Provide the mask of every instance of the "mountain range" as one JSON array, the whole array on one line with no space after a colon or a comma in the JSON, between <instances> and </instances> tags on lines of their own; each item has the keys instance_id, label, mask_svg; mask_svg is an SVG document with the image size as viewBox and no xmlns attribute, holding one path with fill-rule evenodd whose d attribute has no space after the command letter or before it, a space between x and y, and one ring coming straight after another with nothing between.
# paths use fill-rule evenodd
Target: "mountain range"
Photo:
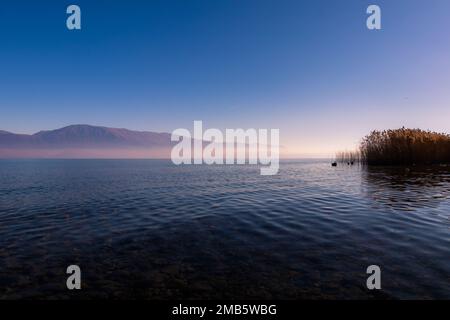
<instances>
[{"instance_id":1,"label":"mountain range","mask_svg":"<svg viewBox=\"0 0 450 320\"><path fill-rule=\"evenodd\" d=\"M16 134L9 132L0 130L0 158L166 158L170 158L170 152L174 142L171 142L171 134L167 133L148 132L88 125L71 125L66 127L54 130L42 131L30 135L26 134Z\"/></svg>"}]
</instances>

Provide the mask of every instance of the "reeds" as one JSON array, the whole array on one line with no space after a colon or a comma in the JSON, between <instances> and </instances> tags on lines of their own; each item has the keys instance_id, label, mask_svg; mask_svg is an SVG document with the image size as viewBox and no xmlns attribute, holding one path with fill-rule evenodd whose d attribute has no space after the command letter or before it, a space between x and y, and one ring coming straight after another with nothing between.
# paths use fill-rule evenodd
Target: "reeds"
<instances>
[{"instance_id":1,"label":"reeds","mask_svg":"<svg viewBox=\"0 0 450 320\"><path fill-rule=\"evenodd\" d=\"M346 163L350 164L357 163L361 161L361 156L359 151L343 151L345 152L340 152L336 154L336 161L342 163Z\"/></svg>"},{"instance_id":2,"label":"reeds","mask_svg":"<svg viewBox=\"0 0 450 320\"><path fill-rule=\"evenodd\" d=\"M408 129L404 128L393 130L373 131L363 139L359 147L359 151L353 152L338 153L336 156L337 161L344 162L349 162L358 155L357 161L370 165L418 165L441 164L450 164L450 135L446 134L416 129Z\"/></svg>"}]
</instances>

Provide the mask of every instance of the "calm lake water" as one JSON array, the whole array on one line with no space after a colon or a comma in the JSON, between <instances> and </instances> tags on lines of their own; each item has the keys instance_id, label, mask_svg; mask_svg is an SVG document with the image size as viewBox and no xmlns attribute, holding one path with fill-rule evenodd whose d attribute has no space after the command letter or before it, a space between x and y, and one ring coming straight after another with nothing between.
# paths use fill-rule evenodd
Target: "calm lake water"
<instances>
[{"instance_id":1,"label":"calm lake water","mask_svg":"<svg viewBox=\"0 0 450 320\"><path fill-rule=\"evenodd\" d=\"M331 167L329 161L282 161L279 176L261 176L257 166L174 166L169 161L139 160L1 160L0 167L0 298L142 298L146 299L221 298L316 299L383 298L450 298L450 167L424 168L366 168L358 166ZM82 291L68 291L65 286L67 265L78 264L82 271ZM374 263L382 269L382 290L375 292L366 289L366 268Z\"/></svg>"}]
</instances>

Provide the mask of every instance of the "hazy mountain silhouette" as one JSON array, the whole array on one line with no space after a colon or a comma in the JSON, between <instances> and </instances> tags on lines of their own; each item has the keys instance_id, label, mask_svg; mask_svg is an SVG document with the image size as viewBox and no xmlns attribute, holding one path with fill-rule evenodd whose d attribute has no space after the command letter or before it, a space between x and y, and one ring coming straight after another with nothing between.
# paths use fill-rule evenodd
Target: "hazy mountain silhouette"
<instances>
[{"instance_id":1,"label":"hazy mountain silhouette","mask_svg":"<svg viewBox=\"0 0 450 320\"><path fill-rule=\"evenodd\" d=\"M5 131L0 131L0 157L4 158L19 157L31 157L44 158L48 157L63 158L71 157L76 158L90 157L97 158L113 157L122 158L169 158L172 144L169 133L163 133L134 131L126 129L112 128L87 125L72 125L59 129L39 132L31 135L21 134L16 134Z\"/></svg>"}]
</instances>

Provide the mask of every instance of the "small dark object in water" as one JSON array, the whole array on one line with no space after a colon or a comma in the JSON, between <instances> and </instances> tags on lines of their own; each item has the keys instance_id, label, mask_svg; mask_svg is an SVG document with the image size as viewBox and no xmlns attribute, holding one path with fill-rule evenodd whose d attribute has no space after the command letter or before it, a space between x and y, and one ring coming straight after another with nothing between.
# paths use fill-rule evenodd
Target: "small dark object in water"
<instances>
[{"instance_id":1,"label":"small dark object in water","mask_svg":"<svg viewBox=\"0 0 450 320\"><path fill-rule=\"evenodd\" d=\"M352 165L354 165L354 162L352 161L349 163Z\"/></svg>"},{"instance_id":2,"label":"small dark object in water","mask_svg":"<svg viewBox=\"0 0 450 320\"><path fill-rule=\"evenodd\" d=\"M337 165L337 162L333 162L331 165L334 167L338 166Z\"/></svg>"}]
</instances>

